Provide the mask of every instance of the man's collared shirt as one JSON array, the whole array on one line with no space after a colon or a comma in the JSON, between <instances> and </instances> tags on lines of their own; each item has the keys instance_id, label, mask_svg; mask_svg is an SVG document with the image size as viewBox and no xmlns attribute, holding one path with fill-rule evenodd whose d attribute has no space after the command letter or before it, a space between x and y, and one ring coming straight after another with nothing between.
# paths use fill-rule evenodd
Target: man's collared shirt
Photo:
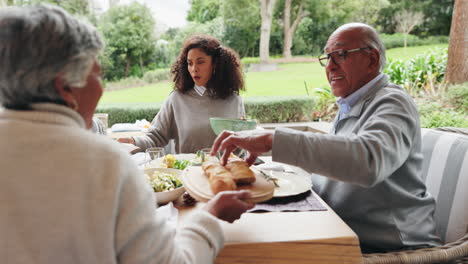
<instances>
[{"instance_id":1,"label":"man's collared shirt","mask_svg":"<svg viewBox=\"0 0 468 264\"><path fill-rule=\"evenodd\" d=\"M206 91L206 88L203 86L201 86L195 85L194 88L198 95L199 94L201 96L203 96Z\"/></svg>"},{"instance_id":2,"label":"man's collared shirt","mask_svg":"<svg viewBox=\"0 0 468 264\"><path fill-rule=\"evenodd\" d=\"M378 75L362 87L351 94L345 98L340 97L337 99L337 103L339 106L339 110L338 117L336 120L335 125L335 127L337 122L347 117L351 109L367 92L372 86L384 76L381 72Z\"/></svg>"}]
</instances>

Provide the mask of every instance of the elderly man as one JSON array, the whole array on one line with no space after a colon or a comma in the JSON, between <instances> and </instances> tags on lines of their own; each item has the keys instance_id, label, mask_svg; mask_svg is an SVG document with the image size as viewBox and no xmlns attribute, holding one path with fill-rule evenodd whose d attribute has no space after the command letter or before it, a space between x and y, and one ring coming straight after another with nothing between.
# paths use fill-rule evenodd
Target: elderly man
<instances>
[{"instance_id":1,"label":"elderly man","mask_svg":"<svg viewBox=\"0 0 468 264\"><path fill-rule=\"evenodd\" d=\"M340 216L358 235L364 252L378 252L439 245L441 240L435 235L435 223L433 217L436 202L427 191L420 175L422 163L420 125L417 109L411 97L399 86L389 83L387 76L381 73L385 64L385 49L376 31L368 25L359 23L351 23L339 27L329 38L326 44L324 55L319 58L321 65L325 67L328 80L335 96L339 97L338 102L340 110L335 120L332 132L327 135L304 132L283 128L279 128L272 132L247 132L233 133L225 131L215 140L212 151L224 150L223 163L229 153L237 147L245 148L250 152L247 160L250 164L260 153L272 150L273 160L301 167L310 172L319 174L313 176L314 189Z\"/></svg>"}]
</instances>

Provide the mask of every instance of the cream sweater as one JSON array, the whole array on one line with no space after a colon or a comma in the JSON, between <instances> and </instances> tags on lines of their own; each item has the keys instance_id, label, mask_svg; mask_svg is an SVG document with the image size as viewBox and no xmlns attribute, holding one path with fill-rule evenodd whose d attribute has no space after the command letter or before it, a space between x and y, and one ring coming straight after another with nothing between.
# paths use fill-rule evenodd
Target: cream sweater
<instances>
[{"instance_id":1,"label":"cream sweater","mask_svg":"<svg viewBox=\"0 0 468 264\"><path fill-rule=\"evenodd\" d=\"M0 169L0 254L2 263L197 263L211 263L223 244L223 232L217 219L203 210L195 213L184 227L175 232L156 212L154 194L137 167L126 153L121 151L117 143L85 130L84 120L77 113L65 107L51 104L35 104L35 111L0 111Z\"/></svg>"},{"instance_id":2,"label":"cream sweater","mask_svg":"<svg viewBox=\"0 0 468 264\"><path fill-rule=\"evenodd\" d=\"M214 117L240 118L245 116L244 106L241 97L234 95L224 100L220 99L213 99L206 95L200 96L194 89L185 94L176 91L171 93L152 122L151 130L144 136L133 137L136 145L144 150L149 147L163 147L168 144L169 140L174 139L175 143L175 151L178 153L193 153L201 149L211 147L216 136L211 128L209 118Z\"/></svg>"}]
</instances>

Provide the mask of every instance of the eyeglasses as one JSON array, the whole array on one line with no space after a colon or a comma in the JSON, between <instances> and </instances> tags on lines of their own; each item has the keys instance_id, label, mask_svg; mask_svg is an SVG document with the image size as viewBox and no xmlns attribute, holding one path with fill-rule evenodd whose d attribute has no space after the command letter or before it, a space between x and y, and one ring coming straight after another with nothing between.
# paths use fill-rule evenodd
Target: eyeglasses
<instances>
[{"instance_id":1,"label":"eyeglasses","mask_svg":"<svg viewBox=\"0 0 468 264\"><path fill-rule=\"evenodd\" d=\"M354 52L369 49L369 50L372 48L368 47L362 47L364 48L359 48L348 50L343 50L341 49L335 50L329 53L326 53L322 55L318 58L321 65L322 66L324 67L328 65L330 58L336 64L341 64L345 59L347 54Z\"/></svg>"}]
</instances>

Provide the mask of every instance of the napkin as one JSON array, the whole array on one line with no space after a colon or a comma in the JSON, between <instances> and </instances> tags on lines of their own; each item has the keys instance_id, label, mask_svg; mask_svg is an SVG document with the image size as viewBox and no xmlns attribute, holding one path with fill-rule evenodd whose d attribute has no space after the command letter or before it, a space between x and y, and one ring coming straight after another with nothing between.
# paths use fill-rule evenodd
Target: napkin
<instances>
[{"instance_id":1,"label":"napkin","mask_svg":"<svg viewBox=\"0 0 468 264\"><path fill-rule=\"evenodd\" d=\"M269 170L285 172L295 172L289 166L275 162L268 162L258 165L255 166L255 167L262 170Z\"/></svg>"},{"instance_id":2,"label":"napkin","mask_svg":"<svg viewBox=\"0 0 468 264\"><path fill-rule=\"evenodd\" d=\"M247 212L262 211L271 211L275 212L286 211L325 211L328 209L318 200L313 192L310 190L304 193L292 196L282 197L275 197L265 202L261 203L257 203L254 208L251 209Z\"/></svg>"},{"instance_id":3,"label":"napkin","mask_svg":"<svg viewBox=\"0 0 468 264\"><path fill-rule=\"evenodd\" d=\"M138 120L134 123L117 123L113 125L112 124L111 130L112 128L112 132L121 132L136 131L140 131L144 132L145 131L150 127L150 123L145 119L141 120Z\"/></svg>"},{"instance_id":4,"label":"napkin","mask_svg":"<svg viewBox=\"0 0 468 264\"><path fill-rule=\"evenodd\" d=\"M122 149L127 152L131 154L134 154L142 150L138 147L132 144L122 143L119 144Z\"/></svg>"},{"instance_id":5,"label":"napkin","mask_svg":"<svg viewBox=\"0 0 468 264\"><path fill-rule=\"evenodd\" d=\"M146 163L148 162L146 157L146 153L144 152L138 152L140 153L136 153L131 156L132 159L138 166L139 167L143 168L145 164Z\"/></svg>"}]
</instances>

